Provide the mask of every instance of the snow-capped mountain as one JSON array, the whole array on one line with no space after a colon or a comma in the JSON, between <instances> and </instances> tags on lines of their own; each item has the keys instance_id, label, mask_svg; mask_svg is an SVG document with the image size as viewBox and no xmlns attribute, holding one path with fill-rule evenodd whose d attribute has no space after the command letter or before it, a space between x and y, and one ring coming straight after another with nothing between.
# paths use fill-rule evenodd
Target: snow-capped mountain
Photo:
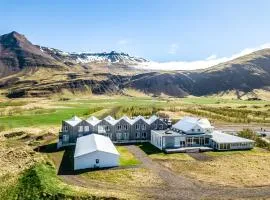
<instances>
[{"instance_id":1,"label":"snow-capped mountain","mask_svg":"<svg viewBox=\"0 0 270 200\"><path fill-rule=\"evenodd\" d=\"M101 63L105 62L112 63L118 63L130 65L136 65L142 63L148 62L147 60L143 58L139 58L128 55L130 54L123 53L119 53L115 51L99 53L86 53L88 52L82 53L70 53L59 50L58 49L39 46L40 50L49 54L53 57L58 60L64 60L70 62L74 62L79 64L92 63Z\"/></svg>"}]
</instances>

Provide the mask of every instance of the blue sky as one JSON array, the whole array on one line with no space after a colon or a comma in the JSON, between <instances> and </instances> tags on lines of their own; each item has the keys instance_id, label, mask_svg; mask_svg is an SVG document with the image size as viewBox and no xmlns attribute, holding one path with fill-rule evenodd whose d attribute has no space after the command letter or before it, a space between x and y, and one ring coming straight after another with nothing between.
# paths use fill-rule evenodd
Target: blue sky
<instances>
[{"instance_id":1,"label":"blue sky","mask_svg":"<svg viewBox=\"0 0 270 200\"><path fill-rule=\"evenodd\" d=\"M4 34L15 30L27 36L33 43L56 48L66 51L88 51L97 52L114 50L127 52L132 55L139 56L159 62L180 61L199 61L207 58L212 59L228 57L238 53L247 48L256 48L263 44L270 42L270 28L269 24L270 14L270 1L259 0L255 1L249 0L185 0L139 0L129 1L125 0L81 1L26 1L0 0L0 35Z\"/></svg>"}]
</instances>

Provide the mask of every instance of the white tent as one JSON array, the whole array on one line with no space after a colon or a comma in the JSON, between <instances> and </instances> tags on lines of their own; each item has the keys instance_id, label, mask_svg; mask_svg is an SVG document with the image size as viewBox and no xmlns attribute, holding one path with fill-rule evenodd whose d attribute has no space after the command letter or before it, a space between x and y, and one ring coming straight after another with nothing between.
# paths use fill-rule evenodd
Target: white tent
<instances>
[{"instance_id":1,"label":"white tent","mask_svg":"<svg viewBox=\"0 0 270 200\"><path fill-rule=\"evenodd\" d=\"M89 168L97 168L114 167L119 165L119 159L120 155L115 147L109 137L104 136L95 134L85 136L81 137L80 136L77 140L74 157L74 170Z\"/></svg>"}]
</instances>

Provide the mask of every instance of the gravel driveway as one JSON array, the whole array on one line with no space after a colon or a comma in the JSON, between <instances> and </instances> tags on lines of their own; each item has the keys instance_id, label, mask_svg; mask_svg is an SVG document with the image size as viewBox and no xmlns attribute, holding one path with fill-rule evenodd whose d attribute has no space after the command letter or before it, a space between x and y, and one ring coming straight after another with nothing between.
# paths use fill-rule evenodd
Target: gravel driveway
<instances>
[{"instance_id":1,"label":"gravel driveway","mask_svg":"<svg viewBox=\"0 0 270 200\"><path fill-rule=\"evenodd\" d=\"M143 194L144 199L171 200L179 199L183 200L188 199L188 200L197 199L270 199L270 186L260 187L254 187L242 188L232 187L217 185L213 185L177 174L156 162L149 157L138 147L134 145L130 145L126 146L142 163L141 167L147 168L157 175L166 183L161 186L151 187L132 187L132 192ZM127 191L127 193L131 193L131 188L128 186L122 186L120 187L114 184L106 183L106 184L95 181L86 181L75 175L61 175L62 179L67 183L76 185L88 188L103 188L104 190ZM198 157L199 159L198 155L193 155Z\"/></svg>"}]
</instances>

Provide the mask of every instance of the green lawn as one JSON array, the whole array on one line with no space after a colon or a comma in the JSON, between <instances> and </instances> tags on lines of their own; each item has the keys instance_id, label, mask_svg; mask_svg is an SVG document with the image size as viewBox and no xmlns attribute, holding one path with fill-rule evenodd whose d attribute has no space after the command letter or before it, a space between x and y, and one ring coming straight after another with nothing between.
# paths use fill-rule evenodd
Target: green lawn
<instances>
[{"instance_id":1,"label":"green lawn","mask_svg":"<svg viewBox=\"0 0 270 200\"><path fill-rule=\"evenodd\" d=\"M137 165L141 163L131 152L129 152L127 148L123 146L117 146L117 149L120 154L120 166L130 166Z\"/></svg>"},{"instance_id":2,"label":"green lawn","mask_svg":"<svg viewBox=\"0 0 270 200\"><path fill-rule=\"evenodd\" d=\"M192 160L194 159L187 154L185 153L179 153L167 154L162 151L156 147L149 143L143 143L138 145L138 147L146 153L150 158L154 159L165 160L169 159L174 160Z\"/></svg>"}]
</instances>

